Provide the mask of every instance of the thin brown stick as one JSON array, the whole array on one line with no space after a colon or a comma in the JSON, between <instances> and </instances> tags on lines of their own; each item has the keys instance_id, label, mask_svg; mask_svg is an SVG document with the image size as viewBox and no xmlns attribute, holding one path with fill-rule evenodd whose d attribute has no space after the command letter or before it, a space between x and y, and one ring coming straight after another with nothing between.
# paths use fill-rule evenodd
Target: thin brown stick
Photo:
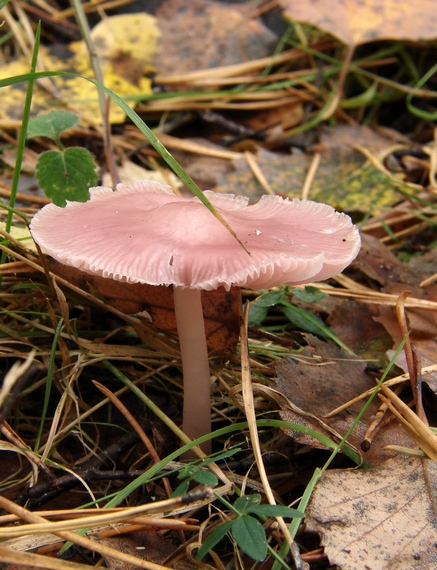
<instances>
[{"instance_id":1,"label":"thin brown stick","mask_svg":"<svg viewBox=\"0 0 437 570\"><path fill-rule=\"evenodd\" d=\"M148 451L155 464L160 462L160 458L156 451L156 450L150 439L144 431L138 421L137 421L126 407L114 393L98 381L93 380L92 382L97 388L101 392L105 395L122 414L127 420L137 434ZM163 483L168 497L170 497L172 493L172 489L169 481L167 477L163 478Z\"/></svg>"},{"instance_id":2,"label":"thin brown stick","mask_svg":"<svg viewBox=\"0 0 437 570\"><path fill-rule=\"evenodd\" d=\"M420 387L420 376L417 369L413 346L409 334L409 329L407 321L407 317L405 311L405 302L411 291L405 291L400 294L396 306L396 315L400 332L401 338L406 338L403 351L405 355L409 374L411 387L417 413L421 419L425 418L421 396Z\"/></svg>"}]
</instances>

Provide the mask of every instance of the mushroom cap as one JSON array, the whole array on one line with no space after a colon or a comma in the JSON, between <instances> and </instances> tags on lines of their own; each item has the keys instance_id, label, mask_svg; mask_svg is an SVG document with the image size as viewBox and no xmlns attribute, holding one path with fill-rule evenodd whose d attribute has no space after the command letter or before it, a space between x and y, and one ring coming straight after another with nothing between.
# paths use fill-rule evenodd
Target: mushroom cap
<instances>
[{"instance_id":1,"label":"mushroom cap","mask_svg":"<svg viewBox=\"0 0 437 570\"><path fill-rule=\"evenodd\" d=\"M86 203L68 202L65 209L49 203L34 216L30 226L33 237L43 250L60 262L94 274L122 281L185 287L210 290L223 286L227 290L234 286L258 289L280 285L295 285L329 278L341 272L357 255L360 247L359 233L348 216L324 204L270 195L263 196L256 204L249 205L246 197L205 192L208 199L222 215L247 249L243 249L239 243L196 197L177 197L170 187L153 181L144 180L117 186L117 191L104 187L91 188L91 199Z\"/></svg>"}]
</instances>

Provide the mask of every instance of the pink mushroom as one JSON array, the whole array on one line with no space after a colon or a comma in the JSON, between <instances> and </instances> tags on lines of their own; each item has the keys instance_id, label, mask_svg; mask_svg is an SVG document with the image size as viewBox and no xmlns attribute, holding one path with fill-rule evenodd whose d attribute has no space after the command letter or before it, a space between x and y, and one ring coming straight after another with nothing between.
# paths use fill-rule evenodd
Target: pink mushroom
<instances>
[{"instance_id":1,"label":"pink mushroom","mask_svg":"<svg viewBox=\"0 0 437 570\"><path fill-rule=\"evenodd\" d=\"M45 252L60 262L94 274L121 281L173 286L175 310L183 368L184 388L183 430L191 438L201 437L211 431L210 400L210 373L200 293L202 289L241 287L264 289L279 285L294 285L327 279L341 272L357 256L360 246L359 233L347 215L337 212L330 206L309 201L290 200L275 196L263 196L256 204L250 205L245 197L206 192L207 197L236 233L247 251L237 241L197 198L176 196L169 186L146 180L117 185L117 191L104 187L91 188L91 200L85 203L70 202L63 208L51 204L44 207L35 215L30 226L33 237Z\"/></svg>"}]
</instances>

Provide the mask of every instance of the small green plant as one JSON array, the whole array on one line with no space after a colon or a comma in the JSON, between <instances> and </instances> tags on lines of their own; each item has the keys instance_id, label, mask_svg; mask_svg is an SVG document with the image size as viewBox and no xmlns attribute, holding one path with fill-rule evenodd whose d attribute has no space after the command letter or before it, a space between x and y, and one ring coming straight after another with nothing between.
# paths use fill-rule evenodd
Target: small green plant
<instances>
[{"instance_id":1,"label":"small green plant","mask_svg":"<svg viewBox=\"0 0 437 570\"><path fill-rule=\"evenodd\" d=\"M215 487L218 483L217 477L209 471L190 464L181 469L177 479L183 479L183 480L172 493L172 497L180 496L188 492L190 482L193 481L199 484Z\"/></svg>"},{"instance_id":2,"label":"small green plant","mask_svg":"<svg viewBox=\"0 0 437 570\"><path fill-rule=\"evenodd\" d=\"M52 139L59 150L49 150L44 152L39 156L36 169L36 176L43 191L56 205L64 207L67 200L86 202L89 198L89 187L95 185L98 179L95 162L90 152L83 148L76 147L64 148L60 139L61 133L79 123L79 117L72 113L64 111L52 111L34 118L29 121L27 133L28 138L45 137Z\"/></svg>"},{"instance_id":3,"label":"small green plant","mask_svg":"<svg viewBox=\"0 0 437 570\"><path fill-rule=\"evenodd\" d=\"M254 301L250 304L249 319L249 326L255 326L260 324L266 317L269 311L273 307L278 307L283 313L290 323L298 329L331 339L348 352L353 353L329 328L320 318L308 311L292 304L289 300L290 295L297 297L301 301L309 303L315 303L328 296L328 295L317 288L313 286L306 286L302 289L287 287L282 287L277 290L264 292Z\"/></svg>"},{"instance_id":4,"label":"small green plant","mask_svg":"<svg viewBox=\"0 0 437 570\"><path fill-rule=\"evenodd\" d=\"M219 526L209 535L196 555L197 560L203 558L229 531L240 549L253 559L257 561L263 561L265 558L269 549L265 531L263 526L259 519L261 517L273 517L280 516L286 518L303 518L303 513L294 509L280 505L261 504L261 496L257 494L239 496L232 505L221 496L216 495L218 499L228 507L236 516L232 519L225 522Z\"/></svg>"},{"instance_id":5,"label":"small green plant","mask_svg":"<svg viewBox=\"0 0 437 570\"><path fill-rule=\"evenodd\" d=\"M234 455L240 452L241 448L237 446L223 452L214 454L200 461L196 461L188 463L181 468L177 477L181 482L173 492L172 497L180 496L188 492L191 482L193 481L198 484L214 487L218 484L218 479L212 472L206 469L209 464L227 460Z\"/></svg>"}]
</instances>

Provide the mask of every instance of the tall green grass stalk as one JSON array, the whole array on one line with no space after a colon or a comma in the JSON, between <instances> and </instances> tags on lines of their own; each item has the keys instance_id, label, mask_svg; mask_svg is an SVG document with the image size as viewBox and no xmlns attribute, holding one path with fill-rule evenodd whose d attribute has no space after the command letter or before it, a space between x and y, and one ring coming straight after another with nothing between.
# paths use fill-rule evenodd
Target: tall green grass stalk
<instances>
[{"instance_id":1,"label":"tall green grass stalk","mask_svg":"<svg viewBox=\"0 0 437 570\"><path fill-rule=\"evenodd\" d=\"M30 114L34 85L36 78L36 68L40 43L41 29L40 23L38 23L35 36L35 40L31 60L29 77L27 81L27 88L23 113L20 133L18 141L16 160L11 187L11 192L9 202L9 207L6 220L5 228L6 232L10 233L18 188L26 142L27 130ZM6 262L6 253L2 252L0 260L1 265Z\"/></svg>"}]
</instances>

